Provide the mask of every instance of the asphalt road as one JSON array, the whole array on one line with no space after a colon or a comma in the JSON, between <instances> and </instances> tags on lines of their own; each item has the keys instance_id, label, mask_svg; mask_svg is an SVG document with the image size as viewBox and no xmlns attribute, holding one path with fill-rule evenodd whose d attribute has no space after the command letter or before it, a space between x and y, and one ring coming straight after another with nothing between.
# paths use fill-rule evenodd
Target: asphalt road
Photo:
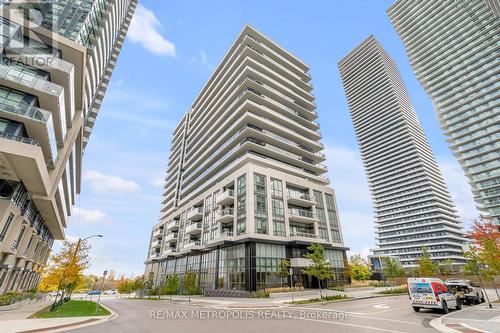
<instances>
[{"instance_id":1,"label":"asphalt road","mask_svg":"<svg viewBox=\"0 0 500 333\"><path fill-rule=\"evenodd\" d=\"M198 299L190 303L172 303L168 301L140 300L116 298L103 298L101 302L120 315L116 319L100 324L69 331L73 333L103 332L108 333L164 332L199 333L242 333L265 332L282 333L326 332L350 332L354 333L369 332L415 333L436 332L428 323L441 314L424 310L419 313L413 312L406 295L372 299L358 300L347 302L288 307L271 307L267 305L248 304L237 307L211 304Z\"/></svg>"}]
</instances>

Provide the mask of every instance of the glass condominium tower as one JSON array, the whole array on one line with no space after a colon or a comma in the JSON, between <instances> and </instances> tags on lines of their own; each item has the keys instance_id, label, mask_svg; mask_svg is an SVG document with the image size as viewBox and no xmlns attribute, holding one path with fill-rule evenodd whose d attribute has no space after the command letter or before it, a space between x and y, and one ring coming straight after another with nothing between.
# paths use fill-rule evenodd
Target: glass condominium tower
<instances>
[{"instance_id":1,"label":"glass condominium tower","mask_svg":"<svg viewBox=\"0 0 500 333\"><path fill-rule=\"evenodd\" d=\"M404 268L415 267L423 246L428 248L433 260L438 262L450 258L457 264L464 263L462 244L465 240L457 213L427 140L411 103L406 89L394 62L374 37L370 36L339 62L339 67L362 158L367 175L376 213L375 220L378 245L374 251L374 255L398 257Z\"/></svg>"},{"instance_id":2,"label":"glass condominium tower","mask_svg":"<svg viewBox=\"0 0 500 333\"><path fill-rule=\"evenodd\" d=\"M491 217L499 225L500 223L500 62L498 46L500 42L500 2L495 0L451 1L415 1L401 0L395 2L388 10L388 14L406 49L407 54L418 79L432 100L439 122L447 137L451 149L461 165L470 183L478 208Z\"/></svg>"},{"instance_id":3,"label":"glass condominium tower","mask_svg":"<svg viewBox=\"0 0 500 333\"><path fill-rule=\"evenodd\" d=\"M316 284L301 273L307 246L316 243L324 246L326 256L332 264L335 276L332 282L342 282L346 247L342 239L334 191L328 186L329 180L323 176L327 170L322 163L325 159L321 139L308 67L303 62L251 27L246 25L174 131L165 183L160 220L152 229L146 264L146 274L154 273L155 285L162 285L168 275L182 275L190 268L197 274L200 290L232 290L249 291L281 285L281 280L277 273L279 262L288 257L294 270L294 283L309 286Z\"/></svg>"},{"instance_id":4,"label":"glass condominium tower","mask_svg":"<svg viewBox=\"0 0 500 333\"><path fill-rule=\"evenodd\" d=\"M82 155L123 42L136 5L136 0L83 0L79 1L56 0L52 1L9 1L0 6L2 13L0 20L1 47L0 80L0 294L10 291L22 291L37 287L40 273L47 261L54 239L64 239L64 231L81 185Z\"/></svg>"}]
</instances>

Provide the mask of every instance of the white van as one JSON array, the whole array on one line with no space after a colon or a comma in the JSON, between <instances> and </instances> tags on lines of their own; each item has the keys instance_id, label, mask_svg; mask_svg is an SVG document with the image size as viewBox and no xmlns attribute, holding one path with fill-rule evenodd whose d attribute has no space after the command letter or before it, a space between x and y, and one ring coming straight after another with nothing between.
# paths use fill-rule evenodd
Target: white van
<instances>
[{"instance_id":1,"label":"white van","mask_svg":"<svg viewBox=\"0 0 500 333\"><path fill-rule=\"evenodd\" d=\"M410 301L414 311L418 312L421 308L434 309L439 309L444 313L448 313L450 309L456 308L454 309L461 310L461 303L454 294L450 292L442 280L435 278L408 278L408 289Z\"/></svg>"}]
</instances>

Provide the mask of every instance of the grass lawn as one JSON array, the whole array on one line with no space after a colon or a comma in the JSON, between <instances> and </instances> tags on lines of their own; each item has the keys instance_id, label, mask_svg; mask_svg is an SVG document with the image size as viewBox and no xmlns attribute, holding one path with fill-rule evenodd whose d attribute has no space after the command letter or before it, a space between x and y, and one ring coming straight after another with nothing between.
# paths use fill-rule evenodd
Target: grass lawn
<instances>
[{"instance_id":1,"label":"grass lawn","mask_svg":"<svg viewBox=\"0 0 500 333\"><path fill-rule=\"evenodd\" d=\"M91 301L77 300L70 300L54 311L50 311L50 307L42 310L32 315L30 318L53 318L70 317L93 316L103 316L108 315L111 313L100 305L96 313L96 303Z\"/></svg>"}]
</instances>

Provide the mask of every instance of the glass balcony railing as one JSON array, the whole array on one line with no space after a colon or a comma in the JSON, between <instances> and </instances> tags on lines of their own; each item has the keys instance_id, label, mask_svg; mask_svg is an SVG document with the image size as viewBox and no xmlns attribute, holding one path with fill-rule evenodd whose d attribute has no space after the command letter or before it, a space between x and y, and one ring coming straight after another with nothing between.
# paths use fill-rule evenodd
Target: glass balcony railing
<instances>
[{"instance_id":1,"label":"glass balcony railing","mask_svg":"<svg viewBox=\"0 0 500 333\"><path fill-rule=\"evenodd\" d=\"M291 198L300 199L309 201L313 201L312 197L308 194L297 192L293 192L289 191L288 193L288 197Z\"/></svg>"},{"instance_id":2,"label":"glass balcony railing","mask_svg":"<svg viewBox=\"0 0 500 333\"><path fill-rule=\"evenodd\" d=\"M291 237L297 237L314 238L319 238L319 236L318 235L314 233L300 232L293 232L293 230L290 234Z\"/></svg>"},{"instance_id":3,"label":"glass balcony railing","mask_svg":"<svg viewBox=\"0 0 500 333\"><path fill-rule=\"evenodd\" d=\"M233 215L234 213L234 209L232 208L226 208L224 209L219 211L218 214L220 217Z\"/></svg>"},{"instance_id":4,"label":"glass balcony railing","mask_svg":"<svg viewBox=\"0 0 500 333\"><path fill-rule=\"evenodd\" d=\"M293 216L296 216L308 218L315 218L313 212L311 211L300 209L294 208L292 208L288 210L289 214Z\"/></svg>"},{"instance_id":5,"label":"glass balcony railing","mask_svg":"<svg viewBox=\"0 0 500 333\"><path fill-rule=\"evenodd\" d=\"M23 137L24 136L17 136L5 133L0 132L0 138L8 139L11 140L24 143L33 145L38 146L40 146L39 141L35 139Z\"/></svg>"}]
</instances>

